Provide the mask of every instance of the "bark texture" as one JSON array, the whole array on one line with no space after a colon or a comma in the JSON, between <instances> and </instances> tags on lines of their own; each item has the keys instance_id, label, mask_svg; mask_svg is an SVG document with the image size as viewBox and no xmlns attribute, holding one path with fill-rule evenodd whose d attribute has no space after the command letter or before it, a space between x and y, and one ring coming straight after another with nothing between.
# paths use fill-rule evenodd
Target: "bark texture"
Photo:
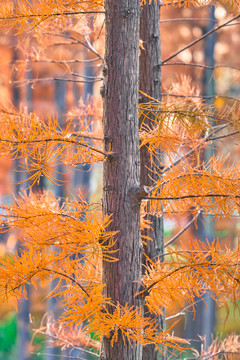
<instances>
[{"instance_id":1,"label":"bark texture","mask_svg":"<svg viewBox=\"0 0 240 360\"><path fill-rule=\"evenodd\" d=\"M161 68L158 66L161 61L160 25L160 2L152 1L151 4L144 5L141 11L140 26L140 38L143 42L144 51L142 50L140 58L140 90L149 95L159 100L161 99ZM144 252L148 257L152 259L158 255L163 253L163 222L162 218L149 215L147 219L151 221L151 228L144 233L152 239L144 247ZM149 169L154 170L154 166L151 161L147 147L141 147L141 185L152 186L156 176L154 172L150 172ZM160 353L156 351L154 343L143 348L143 360L152 360L159 359L162 357ZM157 319L160 328L164 330L164 318ZM140 96L140 102L145 102L150 100L141 95ZM145 123L151 126L151 116ZM147 308L145 308L145 316L150 316L147 312ZM146 257L143 257L143 264L146 260Z\"/></svg>"},{"instance_id":2,"label":"bark texture","mask_svg":"<svg viewBox=\"0 0 240 360\"><path fill-rule=\"evenodd\" d=\"M156 1L153 1L149 4L144 5L141 9L140 26L140 38L143 42L144 50L141 51L140 62L140 82L139 89L145 92L149 95L154 97L160 100L161 96L161 68L159 65L161 62L161 53L160 30L160 0ZM149 101L146 99L142 98L141 101Z\"/></svg>"},{"instance_id":3,"label":"bark texture","mask_svg":"<svg viewBox=\"0 0 240 360\"><path fill-rule=\"evenodd\" d=\"M119 250L115 254L118 258L118 262L103 262L103 281L106 285L106 295L116 303L141 306L141 300L134 295L139 291L139 283L141 276L142 246L140 236L140 206L137 196L140 184L140 166L138 124L138 84L139 62L139 22L140 12L138 0L105 0L106 20L106 48L104 73L105 79L101 93L104 98L104 133L105 151L113 151L113 156L104 162L103 214L112 214L110 227L106 230L118 231L114 248ZM110 343L111 339L103 338L101 359L112 360L140 360L142 355L140 345L125 343L119 333L119 339L112 347Z\"/></svg>"}]
</instances>

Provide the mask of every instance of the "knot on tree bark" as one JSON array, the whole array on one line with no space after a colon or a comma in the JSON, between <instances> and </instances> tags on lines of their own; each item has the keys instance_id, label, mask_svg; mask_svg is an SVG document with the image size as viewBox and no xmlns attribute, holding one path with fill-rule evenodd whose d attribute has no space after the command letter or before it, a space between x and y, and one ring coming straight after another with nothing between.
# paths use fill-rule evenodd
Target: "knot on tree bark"
<instances>
[{"instance_id":1,"label":"knot on tree bark","mask_svg":"<svg viewBox=\"0 0 240 360\"><path fill-rule=\"evenodd\" d=\"M141 201L148 196L149 192L149 188L148 187L144 185L144 186L139 187L138 196L138 200Z\"/></svg>"},{"instance_id":2,"label":"knot on tree bark","mask_svg":"<svg viewBox=\"0 0 240 360\"><path fill-rule=\"evenodd\" d=\"M129 16L134 14L135 13L135 9L133 8L125 8L121 11L121 15L125 18Z\"/></svg>"},{"instance_id":3,"label":"knot on tree bark","mask_svg":"<svg viewBox=\"0 0 240 360\"><path fill-rule=\"evenodd\" d=\"M129 193L132 198L139 203L149 194L149 190L147 186L143 186L135 185L137 186L134 186L130 189Z\"/></svg>"}]
</instances>

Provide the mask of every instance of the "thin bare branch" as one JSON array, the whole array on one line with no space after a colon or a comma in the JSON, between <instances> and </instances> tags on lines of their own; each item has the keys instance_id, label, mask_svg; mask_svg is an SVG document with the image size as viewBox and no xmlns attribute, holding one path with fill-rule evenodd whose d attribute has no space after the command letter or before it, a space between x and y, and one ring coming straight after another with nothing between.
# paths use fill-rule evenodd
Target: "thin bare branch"
<instances>
[{"instance_id":1,"label":"thin bare branch","mask_svg":"<svg viewBox=\"0 0 240 360\"><path fill-rule=\"evenodd\" d=\"M103 58L96 50L90 42L88 36L89 35L85 35L84 37L86 42L87 42L87 44L90 50L102 60L104 60Z\"/></svg>"},{"instance_id":2,"label":"thin bare branch","mask_svg":"<svg viewBox=\"0 0 240 360\"><path fill-rule=\"evenodd\" d=\"M209 252L210 251L200 250L202 251L194 250L176 250L178 251L174 251L173 254L180 255L181 257L181 254L186 254L186 253L190 254L190 255L195 253L199 253L204 254L202 253L208 254ZM153 260L162 258L170 254L166 252L167 253L163 253L158 255L151 260Z\"/></svg>"},{"instance_id":3,"label":"thin bare branch","mask_svg":"<svg viewBox=\"0 0 240 360\"><path fill-rule=\"evenodd\" d=\"M219 65L211 66L200 64L191 63L177 62L172 62L168 63L163 63L158 65L159 67L166 66L187 66L196 67L208 70L213 70L220 68L232 69L233 70L240 71L240 68L234 67L235 66L225 65Z\"/></svg>"},{"instance_id":4,"label":"thin bare branch","mask_svg":"<svg viewBox=\"0 0 240 360\"><path fill-rule=\"evenodd\" d=\"M203 21L217 23L218 21L219 20L214 20L210 18L192 18L188 17L190 18L178 18L168 19L160 20L160 23L164 23L180 21L180 22L185 21Z\"/></svg>"},{"instance_id":5,"label":"thin bare branch","mask_svg":"<svg viewBox=\"0 0 240 360\"><path fill-rule=\"evenodd\" d=\"M224 354L234 354L232 355L237 354L235 355L240 354L240 352L229 351L221 350L217 352L209 355L204 355L196 358L196 360L199 360L197 359L202 360L200 359L205 360L207 360L219 355Z\"/></svg>"},{"instance_id":6,"label":"thin bare branch","mask_svg":"<svg viewBox=\"0 0 240 360\"><path fill-rule=\"evenodd\" d=\"M85 147L104 156L105 157L111 156L113 154L108 154L91 146L90 145L77 140L64 138L48 138L50 139L24 140L14 141L6 139L0 139L0 142L10 143L14 145L25 144L44 143L52 142L61 143L67 143L76 144L74 145Z\"/></svg>"},{"instance_id":7,"label":"thin bare branch","mask_svg":"<svg viewBox=\"0 0 240 360\"><path fill-rule=\"evenodd\" d=\"M201 298L199 299L198 299L189 305L184 308L183 310L176 314L165 318L167 319L165 320L170 320L177 317L185 315L184 316L186 315L186 310L190 309L193 305L197 304L203 301L203 299Z\"/></svg>"},{"instance_id":8,"label":"thin bare branch","mask_svg":"<svg viewBox=\"0 0 240 360\"><path fill-rule=\"evenodd\" d=\"M164 1L165 2L160 1L160 6L170 6L168 5L172 6L171 5L173 6L178 5L176 6L183 5L187 2L184 0L182 0L180 1L173 2L169 1L170 2Z\"/></svg>"},{"instance_id":9,"label":"thin bare branch","mask_svg":"<svg viewBox=\"0 0 240 360\"><path fill-rule=\"evenodd\" d=\"M212 193L208 194L200 195L191 194L180 196L174 197L168 196L170 197L164 197L158 196L160 197L155 196L149 197L145 197L145 199L158 200L180 200L194 198L215 198L219 197L226 198L236 198L236 199L240 198L240 195L228 194L211 194Z\"/></svg>"},{"instance_id":10,"label":"thin bare branch","mask_svg":"<svg viewBox=\"0 0 240 360\"><path fill-rule=\"evenodd\" d=\"M207 37L218 31L223 28L227 25L240 18L240 15L238 15L233 18L218 26L214 27L214 28L203 35L190 43L167 58L162 61L162 64L167 62L175 57L187 49L191 47Z\"/></svg>"},{"instance_id":11,"label":"thin bare branch","mask_svg":"<svg viewBox=\"0 0 240 360\"><path fill-rule=\"evenodd\" d=\"M82 360L86 360L86 358L66 355L62 354L61 355L55 354L51 354L51 358L52 357L58 358L61 357L61 359L68 359L72 360L70 359ZM40 357L45 356L46 358L50 356L50 354L49 353L31 352L31 354L35 355ZM81 351L85 351L83 350L81 349Z\"/></svg>"},{"instance_id":12,"label":"thin bare branch","mask_svg":"<svg viewBox=\"0 0 240 360\"><path fill-rule=\"evenodd\" d=\"M176 240L180 237L179 236L183 234L197 219L201 213L203 211L199 210L198 212L188 224L186 224L186 226L180 231L171 239L163 246L166 247L170 245Z\"/></svg>"},{"instance_id":13,"label":"thin bare branch","mask_svg":"<svg viewBox=\"0 0 240 360\"><path fill-rule=\"evenodd\" d=\"M87 37L86 35L85 38L86 43L85 43L81 41L77 38L73 36L65 34L55 34L47 32L43 32L43 34L57 37L66 38L71 40L76 41L76 43L80 44L85 47L96 55L97 55L97 57L103 61L104 61L103 57L99 54L90 42Z\"/></svg>"},{"instance_id":14,"label":"thin bare branch","mask_svg":"<svg viewBox=\"0 0 240 360\"><path fill-rule=\"evenodd\" d=\"M72 277L68 275L53 269L43 268L42 269L42 270L48 272L56 274L67 279L71 281L75 284L89 297L90 297L90 296L86 290L85 290L81 284Z\"/></svg>"},{"instance_id":15,"label":"thin bare branch","mask_svg":"<svg viewBox=\"0 0 240 360\"><path fill-rule=\"evenodd\" d=\"M97 354L85 349L81 347L76 346L70 342L66 339L63 339L56 336L52 334L47 334L48 337L52 337L54 339L59 340L65 343L69 346L70 346L75 349L80 350L88 354L90 354L98 358L99 356ZM40 334L46 335L46 333L38 329L35 329L34 331ZM43 355L41 352L41 356ZM80 357L76 358L79 359L79 358ZM60 356L62 356L61 354ZM72 358L71 356L70 358ZM68 357L69 359L69 356Z\"/></svg>"},{"instance_id":16,"label":"thin bare branch","mask_svg":"<svg viewBox=\"0 0 240 360\"><path fill-rule=\"evenodd\" d=\"M62 355L58 354L52 354L50 355L57 358L61 357L61 359L63 358L72 359L83 360L87 360L84 358L85 359L77 357L73 356L66 355L60 354ZM49 355L49 353L35 352L31 352L31 354L41 357L44 356L48 357Z\"/></svg>"},{"instance_id":17,"label":"thin bare branch","mask_svg":"<svg viewBox=\"0 0 240 360\"><path fill-rule=\"evenodd\" d=\"M103 141L103 138L96 137L92 136L85 135L81 135L82 138L84 138L92 140ZM74 137L78 136L78 133L74 132L70 135ZM56 132L60 135L62 134L60 132Z\"/></svg>"},{"instance_id":18,"label":"thin bare branch","mask_svg":"<svg viewBox=\"0 0 240 360\"><path fill-rule=\"evenodd\" d=\"M76 77L79 77L87 79L98 80L103 80L103 78L100 78L96 76L84 75L73 72L70 72L69 74Z\"/></svg>"},{"instance_id":19,"label":"thin bare branch","mask_svg":"<svg viewBox=\"0 0 240 360\"><path fill-rule=\"evenodd\" d=\"M221 139L228 137L229 137L239 134L240 132L238 129L237 131L235 131L231 133L226 134L214 137L209 137L209 141L213 141Z\"/></svg>"},{"instance_id":20,"label":"thin bare branch","mask_svg":"<svg viewBox=\"0 0 240 360\"><path fill-rule=\"evenodd\" d=\"M76 42L67 42L63 43L65 42L57 43L49 45L49 47L53 47L62 46L75 45L79 43L75 41Z\"/></svg>"},{"instance_id":21,"label":"thin bare branch","mask_svg":"<svg viewBox=\"0 0 240 360\"><path fill-rule=\"evenodd\" d=\"M170 165L162 170L163 173L167 173L168 172L174 167L190 156L198 149L202 146L205 141L209 138L208 133L205 136L203 143L200 143L196 146L197 147L190 150L185 154L180 157L180 158L175 161ZM149 194L157 189L160 185L161 184L156 184L156 185L148 189L147 192Z\"/></svg>"},{"instance_id":22,"label":"thin bare branch","mask_svg":"<svg viewBox=\"0 0 240 360\"><path fill-rule=\"evenodd\" d=\"M93 58L95 59L90 59L86 60L82 59L83 60L78 59L70 60L57 60L39 59L34 59L18 60L13 63L15 64L22 63L26 64L27 63L46 63L63 64L67 64L84 63L89 63L96 62L100 60L99 58ZM6 63L9 64L11 63Z\"/></svg>"},{"instance_id":23,"label":"thin bare branch","mask_svg":"<svg viewBox=\"0 0 240 360\"><path fill-rule=\"evenodd\" d=\"M155 285L159 283L165 279L170 277L176 273L189 268L201 268L205 266L209 268L219 267L219 263L215 262L205 261L199 263L182 265L174 269L159 279L155 281L143 290L142 294L145 296L149 294L149 292ZM231 274L230 272L226 271L227 275L237 282L240 283L240 280ZM237 263L233 265L236 267L238 267L238 263Z\"/></svg>"},{"instance_id":24,"label":"thin bare branch","mask_svg":"<svg viewBox=\"0 0 240 360\"><path fill-rule=\"evenodd\" d=\"M238 130L231 133L214 137L212 137L207 133L204 138L202 143L200 143L194 148L190 150L185 154L175 161L170 165L166 167L162 170L162 173L166 173L168 172L174 167L190 156L197 150L206 143L208 142L217 140L239 134L239 130ZM147 189L147 193L149 194L154 191L160 186L163 184L157 184L151 188ZM224 124L222 125L217 127L217 129L215 130L215 134L216 133L222 130L228 126L228 124Z\"/></svg>"},{"instance_id":25,"label":"thin bare branch","mask_svg":"<svg viewBox=\"0 0 240 360\"><path fill-rule=\"evenodd\" d=\"M161 213L166 214L170 214L168 213L179 215L177 214L181 214L181 211L173 210L171 210L167 211L163 209L161 212ZM207 212L205 212L205 215L210 217L214 217L215 218L219 216L222 216L222 214L215 214ZM232 217L235 218L240 218L240 215L238 214L231 214L231 219ZM164 256L166 255L165 253ZM158 255L161 256L163 255Z\"/></svg>"},{"instance_id":26,"label":"thin bare branch","mask_svg":"<svg viewBox=\"0 0 240 360\"><path fill-rule=\"evenodd\" d=\"M62 81L79 83L91 83L98 82L104 80L101 78L99 78L87 80L78 80L65 78L51 77L45 77L47 78L29 79L20 80L12 81L12 83L13 83L20 86L24 86L28 84L34 83L42 81L57 81L55 80ZM82 77L84 77L83 75Z\"/></svg>"},{"instance_id":27,"label":"thin bare branch","mask_svg":"<svg viewBox=\"0 0 240 360\"><path fill-rule=\"evenodd\" d=\"M220 98L224 98L230 100L237 101L235 102L240 102L240 99L234 97L223 95L212 95L208 96L202 95L191 95L189 96L177 94L167 93L161 93L161 96L168 96L172 97L185 98L185 99L190 98L196 98L208 100Z\"/></svg>"},{"instance_id":28,"label":"thin bare branch","mask_svg":"<svg viewBox=\"0 0 240 360\"><path fill-rule=\"evenodd\" d=\"M19 15L7 17L0 17L0 20L6 21L9 20L15 20L33 18L37 18L37 17L41 18L41 22L50 18L51 17L65 16L69 16L85 14L105 14L105 11L66 11L64 12L60 12L52 13L51 15L47 14L33 14Z\"/></svg>"}]
</instances>

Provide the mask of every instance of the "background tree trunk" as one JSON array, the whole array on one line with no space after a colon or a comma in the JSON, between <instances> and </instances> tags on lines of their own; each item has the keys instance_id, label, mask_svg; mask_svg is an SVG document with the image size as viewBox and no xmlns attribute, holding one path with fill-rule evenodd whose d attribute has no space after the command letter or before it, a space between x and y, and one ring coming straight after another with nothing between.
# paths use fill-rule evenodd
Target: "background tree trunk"
<instances>
[{"instance_id":1,"label":"background tree trunk","mask_svg":"<svg viewBox=\"0 0 240 360\"><path fill-rule=\"evenodd\" d=\"M30 320L31 296L31 288L28 282L25 286L27 297L26 299L22 299L18 307L17 333L18 360L30 360L31 357L30 352ZM29 113L33 111L32 100L32 91L31 84L27 84L26 89L26 100L27 109ZM17 184L14 192L18 195L19 191L22 191L29 187L28 181L23 184L25 185ZM21 96L17 89L14 89L14 97L15 95L14 104L18 108L20 104L20 98ZM16 182L23 181L27 178L27 174L25 172L21 173L20 171L20 177L16 177ZM18 240L17 245L16 252L20 255L22 247L20 242ZM26 79L32 79L32 71L28 70L26 75ZM19 166L19 161L15 165ZM28 190L25 191L28 192Z\"/></svg>"},{"instance_id":2,"label":"background tree trunk","mask_svg":"<svg viewBox=\"0 0 240 360\"><path fill-rule=\"evenodd\" d=\"M61 127L64 128L64 117L66 112L67 106L66 101L67 89L65 81L55 80L54 83L54 106L55 110L58 115L58 119ZM59 299L56 297L50 297L48 300L48 313L51 321L56 321L60 314L59 303ZM59 347L57 347L52 344L47 343L47 353L46 360L55 360L59 355ZM59 201L60 206L63 202L64 192L64 182L61 186L57 185L53 185L53 191L56 197ZM59 182L64 181L63 176L64 170L63 166L60 162L57 166L57 178ZM50 291L54 290L58 283L58 279L54 279L50 285ZM57 252L59 250L55 247L52 248ZM53 340L50 336L48 340Z\"/></svg>"},{"instance_id":3,"label":"background tree trunk","mask_svg":"<svg viewBox=\"0 0 240 360\"><path fill-rule=\"evenodd\" d=\"M106 285L106 294L115 303L141 306L141 299L135 295L139 290L139 282L141 278L142 245L140 237L140 206L137 196L140 184L140 172L138 110L138 85L139 63L139 22L140 12L138 0L105 0L106 20L106 43L105 66L103 70L105 78L102 94L105 98L104 105L104 130L105 152L110 150L115 154L104 162L103 199L103 214L112 214L111 221L108 231L118 231L114 248L119 250L114 255L119 258L117 262L103 262L103 281ZM110 343L111 339L103 338L102 357L108 360L140 360L142 355L141 346L128 342L124 343L120 333L118 340L112 347Z\"/></svg>"},{"instance_id":4,"label":"background tree trunk","mask_svg":"<svg viewBox=\"0 0 240 360\"><path fill-rule=\"evenodd\" d=\"M212 342L214 335L216 320L215 318L216 314L216 306L215 302L212 298L210 292L206 292L202 297L202 301L198 298L196 298L195 314L188 312L186 319L186 338L192 339L192 346L200 353L203 341L200 341L200 335L204 340L205 347L209 347ZM214 221L208 216L201 215L197 221L197 229L195 229L196 237L204 243L207 239L210 244L214 241L214 236L215 232L214 225ZM206 65L214 67L215 63L214 56L214 50L216 42L216 33L206 38L204 44L204 56ZM207 96L215 95L215 85L214 78L211 70L206 70L203 74L203 94ZM206 27L203 28L203 33L206 33L214 28L215 14L215 6L209 6L209 21ZM205 148L202 157L203 163L207 164L213 155L213 147L211 144L206 150ZM211 105L211 100L206 100L207 105ZM217 125L212 120L211 126Z\"/></svg>"},{"instance_id":5,"label":"background tree trunk","mask_svg":"<svg viewBox=\"0 0 240 360\"><path fill-rule=\"evenodd\" d=\"M140 90L153 97L159 100L161 99L161 69L159 65L161 61L160 23L160 2L151 1L153 3L144 5L141 11L140 24L140 38L143 42L144 50L141 51L140 62ZM147 215L147 219L151 221L151 228L145 231L145 235L150 237L153 241L148 241L144 248L144 252L148 257L152 259L158 255L163 253L164 249L163 236L163 219L152 215ZM141 185L153 186L155 172L149 172L149 169L154 170L154 166L151 162L150 156L147 147L142 147L140 152L141 158ZM153 360L161 357L160 353L155 351L155 345L153 344L143 348L143 360ZM158 319L160 328L165 329L164 318ZM140 94L140 102L144 102L149 101L146 97ZM145 124L151 125L151 118L145 119ZM146 257L143 256L143 263L146 263ZM145 307L145 314L147 317L147 310Z\"/></svg>"}]
</instances>

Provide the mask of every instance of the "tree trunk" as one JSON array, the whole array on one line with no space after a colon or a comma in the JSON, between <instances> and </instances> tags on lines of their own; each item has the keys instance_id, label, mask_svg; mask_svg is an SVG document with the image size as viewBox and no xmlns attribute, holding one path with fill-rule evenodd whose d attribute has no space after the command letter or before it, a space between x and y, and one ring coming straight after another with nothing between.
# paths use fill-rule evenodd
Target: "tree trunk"
<instances>
[{"instance_id":1,"label":"tree trunk","mask_svg":"<svg viewBox=\"0 0 240 360\"><path fill-rule=\"evenodd\" d=\"M65 81L55 80L54 83L54 106L55 110L58 115L58 120L60 125L63 130L64 127L64 114L65 116L67 106L66 101L67 89ZM56 321L60 314L59 303L59 299L56 297L50 297L48 300L48 312L50 321ZM59 355L59 348L48 342L47 341L47 346L46 350L47 350L46 360L55 360ZM64 182L62 186L54 185L53 190L54 194L59 201L60 207L63 203L64 191ZM59 182L63 180L63 175L64 171L63 166L60 162L57 166L57 170L58 174L56 176ZM58 280L54 279L50 284L50 291L52 292L58 284ZM58 251L57 247L52 246L52 250ZM51 335L48 340L52 340Z\"/></svg>"},{"instance_id":2,"label":"tree trunk","mask_svg":"<svg viewBox=\"0 0 240 360\"><path fill-rule=\"evenodd\" d=\"M118 231L114 248L119 250L114 255L119 258L117 262L103 262L103 281L106 285L106 295L111 298L113 302L123 305L127 303L131 306L141 306L141 299L135 295L139 290L141 275L142 245L140 237L140 206L137 195L140 185L139 131L138 122L138 85L139 63L139 22L140 12L138 0L105 0L106 20L106 44L105 65L103 72L105 77L104 86L101 92L104 99L104 131L105 151L112 150L113 156L104 161L103 200L103 214L112 214L111 223L107 230ZM104 338L102 346L102 358L109 360L140 360L142 355L142 347L133 343L125 342L119 333L119 339L112 347L110 343L111 339ZM110 307L108 311L114 311Z\"/></svg>"},{"instance_id":3,"label":"tree trunk","mask_svg":"<svg viewBox=\"0 0 240 360\"><path fill-rule=\"evenodd\" d=\"M161 99L161 69L159 65L161 61L160 25L160 2L151 1L151 4L144 5L141 12L140 23L140 38L143 42L144 51L142 50L140 58L140 90L149 95L159 100ZM150 237L153 241L148 241L144 248L144 253L151 259L162 253L164 249L163 236L163 219L155 216L147 215L147 219L151 221L151 228L145 231L145 235ZM153 184L155 176L154 172L149 173L149 169L154 170L154 166L151 161L147 147L141 147L141 185L146 185L151 187ZM160 353L155 351L155 345L153 344L143 348L143 360L153 360L161 357ZM164 318L157 319L160 328L164 330ZM140 95L140 102L148 101L148 99L142 95ZM147 119L145 119L145 124L151 125L151 116ZM146 257L143 257L143 263L146 263ZM145 316L148 316L147 312L147 308L145 308Z\"/></svg>"},{"instance_id":4,"label":"tree trunk","mask_svg":"<svg viewBox=\"0 0 240 360\"><path fill-rule=\"evenodd\" d=\"M161 67L159 66L161 62L161 53L160 30L160 2L161 1L157 0L143 6L141 10L140 25L140 38L143 42L144 50L141 51L140 62L140 84L139 88L144 92L153 97L159 100L161 99ZM142 98L141 101L146 101L146 99Z\"/></svg>"},{"instance_id":5,"label":"tree trunk","mask_svg":"<svg viewBox=\"0 0 240 360\"><path fill-rule=\"evenodd\" d=\"M161 99L161 69L159 65L161 61L160 26L160 4L154 1L149 5L144 5L141 12L140 31L140 38L143 42L144 50L142 50L140 58L140 90L153 97L159 100ZM163 228L162 219L148 215L152 222L152 229L150 229L146 235L149 235L153 240L151 243L150 240L144 250L145 250L146 255L152 258L163 252ZM141 147L141 185L152 186L154 182L154 177L157 176L153 173L149 172L149 169L155 169L151 161L147 147ZM144 120L145 124L152 126L152 120L150 115L148 113L148 119ZM146 97L140 94L140 102L146 102L150 100Z\"/></svg>"},{"instance_id":6,"label":"tree trunk","mask_svg":"<svg viewBox=\"0 0 240 360\"><path fill-rule=\"evenodd\" d=\"M31 286L27 283L25 286L27 297L26 299L21 299L18 309L17 340L17 344L18 360L30 360L31 356L30 351L30 317L29 319L31 304ZM32 91L31 84L27 84L26 91L26 102L28 113L32 112ZM17 184L15 192L18 196L19 191L23 191L23 189L28 188L29 184L26 180L25 185ZM15 88L14 92L14 96L17 96L14 100L14 104L16 107L19 106L20 94ZM16 177L16 181L25 181L28 175L24 172L20 172L20 177ZM19 256L21 252L21 244L18 240L16 251ZM32 78L32 71L28 71L26 75L27 80ZM19 166L19 161L14 165Z\"/></svg>"},{"instance_id":7,"label":"tree trunk","mask_svg":"<svg viewBox=\"0 0 240 360\"><path fill-rule=\"evenodd\" d=\"M198 341L200 336L204 341L204 345L208 348L212 342L213 336L214 335L216 319L215 318L216 306L215 302L211 296L210 292L206 292L202 297L202 301L198 298L195 299L196 304L195 309L195 315L192 311L187 313L186 322L186 338L192 340L192 346L200 353L202 346L202 342ZM197 220L197 230L195 227L194 231L196 235L196 238L203 242L207 239L210 244L214 241L214 221L208 216L200 216ZM204 46L205 64L208 66L215 67L214 54L214 50L216 42L216 33L206 38L204 42ZM203 72L203 81L202 86L204 95L211 96L215 94L215 85L211 70L207 70ZM215 14L215 6L209 6L209 21L203 31L204 34L214 28ZM206 164L213 155L213 146L208 146L202 154L202 162ZM211 105L211 100L206 100L207 105ZM212 121L210 125L213 126L217 124Z\"/></svg>"}]
</instances>

